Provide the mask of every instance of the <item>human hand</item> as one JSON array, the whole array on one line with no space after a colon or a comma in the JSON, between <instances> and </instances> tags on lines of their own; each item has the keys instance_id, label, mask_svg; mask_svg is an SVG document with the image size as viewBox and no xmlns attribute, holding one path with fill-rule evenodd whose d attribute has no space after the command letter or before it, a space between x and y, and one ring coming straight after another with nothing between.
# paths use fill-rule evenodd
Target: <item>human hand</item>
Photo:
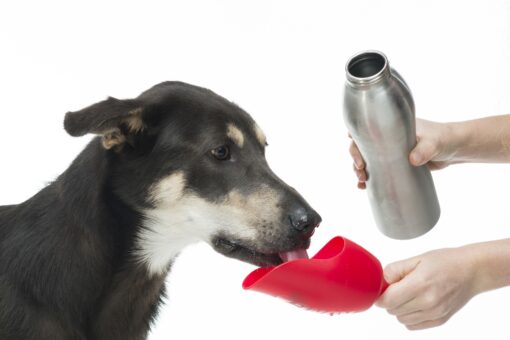
<instances>
[{"instance_id":1,"label":"human hand","mask_svg":"<svg viewBox=\"0 0 510 340\"><path fill-rule=\"evenodd\" d=\"M480 285L477 281L479 276L476 272L476 259L468 247L435 250L422 255L388 265L384 271L384 277L390 285L376 303L377 306L387 309L388 313L396 316L399 321L411 330L416 330L439 326L447 321L475 295L479 292Z\"/></svg>"},{"instance_id":2,"label":"human hand","mask_svg":"<svg viewBox=\"0 0 510 340\"><path fill-rule=\"evenodd\" d=\"M455 147L451 142L452 130L450 125L446 123L438 123L417 118L416 122L417 140L417 144L410 154L409 159L410 163L415 166L420 166L426 164L432 170L442 169L453 163L453 157L455 153ZM358 178L358 188L362 189L366 189L366 182L368 178L365 168L366 164L356 144L352 141L349 151L354 162L353 168Z\"/></svg>"}]
</instances>

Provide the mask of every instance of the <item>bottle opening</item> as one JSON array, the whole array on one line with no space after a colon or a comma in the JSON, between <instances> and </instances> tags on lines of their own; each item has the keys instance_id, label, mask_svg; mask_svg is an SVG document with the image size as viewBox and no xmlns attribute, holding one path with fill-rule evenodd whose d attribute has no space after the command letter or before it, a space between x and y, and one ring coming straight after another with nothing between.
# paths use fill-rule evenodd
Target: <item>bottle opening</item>
<instances>
[{"instance_id":1,"label":"bottle opening","mask_svg":"<svg viewBox=\"0 0 510 340\"><path fill-rule=\"evenodd\" d=\"M357 83L366 83L374 81L380 78L385 70L387 69L387 60L384 54L374 51L363 52L351 58L346 67L347 75L349 81Z\"/></svg>"}]
</instances>

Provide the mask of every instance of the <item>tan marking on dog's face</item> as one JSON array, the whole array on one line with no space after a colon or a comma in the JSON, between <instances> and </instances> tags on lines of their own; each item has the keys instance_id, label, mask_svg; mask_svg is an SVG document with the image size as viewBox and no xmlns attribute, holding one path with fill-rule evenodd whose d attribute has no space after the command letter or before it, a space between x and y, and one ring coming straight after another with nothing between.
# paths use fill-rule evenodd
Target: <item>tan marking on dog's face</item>
<instances>
[{"instance_id":1,"label":"tan marking on dog's face","mask_svg":"<svg viewBox=\"0 0 510 340\"><path fill-rule=\"evenodd\" d=\"M257 139L262 146L265 147L267 144L267 139L265 134L260 127L256 124L254 124L254 129Z\"/></svg>"},{"instance_id":2,"label":"tan marking on dog's face","mask_svg":"<svg viewBox=\"0 0 510 340\"><path fill-rule=\"evenodd\" d=\"M185 177L183 171L179 171L174 173L159 181L151 190L151 198L154 204L160 209L166 209L170 208L180 200L183 196L186 183Z\"/></svg>"},{"instance_id":3,"label":"tan marking on dog's face","mask_svg":"<svg viewBox=\"0 0 510 340\"><path fill-rule=\"evenodd\" d=\"M102 144L104 148L108 150L116 147L123 144L126 140L126 137L122 133L119 128L114 128L104 133L102 137Z\"/></svg>"},{"instance_id":4,"label":"tan marking on dog's face","mask_svg":"<svg viewBox=\"0 0 510 340\"><path fill-rule=\"evenodd\" d=\"M244 143L244 135L240 129L236 126L234 124L230 123L227 127L227 136L234 141L235 144L241 148L243 147Z\"/></svg>"},{"instance_id":5,"label":"tan marking on dog's face","mask_svg":"<svg viewBox=\"0 0 510 340\"><path fill-rule=\"evenodd\" d=\"M244 195L237 191L230 192L224 203L220 203L219 205L229 209L238 210L240 213L238 217L243 220L245 225L255 225L259 223L262 217L279 216L278 205L281 196L273 189L266 185L263 185L256 191L248 195Z\"/></svg>"}]
</instances>

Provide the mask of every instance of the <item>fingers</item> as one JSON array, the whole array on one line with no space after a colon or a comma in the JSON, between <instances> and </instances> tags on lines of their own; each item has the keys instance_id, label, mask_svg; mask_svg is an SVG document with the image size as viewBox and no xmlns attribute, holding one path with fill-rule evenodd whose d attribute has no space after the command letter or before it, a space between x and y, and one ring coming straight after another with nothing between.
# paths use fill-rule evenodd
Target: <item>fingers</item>
<instances>
[{"instance_id":1,"label":"fingers","mask_svg":"<svg viewBox=\"0 0 510 340\"><path fill-rule=\"evenodd\" d=\"M358 169L356 166L356 164L353 164L353 169L359 181L365 183L367 179L366 171L363 169Z\"/></svg>"},{"instance_id":2,"label":"fingers","mask_svg":"<svg viewBox=\"0 0 510 340\"><path fill-rule=\"evenodd\" d=\"M406 324L407 329L412 330L420 330L435 327L442 325L448 321L448 317L444 317L436 320L430 320L421 322L416 324L408 325Z\"/></svg>"},{"instance_id":3,"label":"fingers","mask_svg":"<svg viewBox=\"0 0 510 340\"><path fill-rule=\"evenodd\" d=\"M414 296L406 302L395 308L388 308L388 313L397 317L398 321L404 325L410 330L417 330L439 326L446 322L450 316L447 309L430 305L430 303L419 297L420 291L415 289L413 293L406 296ZM391 302L386 305L397 304L399 303L390 300L396 298L401 294L406 294L406 292L411 287L405 287L403 284L404 280L394 284L388 288L384 295L393 287L394 290L389 292L387 297ZM400 297L402 302L407 297ZM402 284L402 286L395 288L399 284ZM414 283L409 285L415 287Z\"/></svg>"},{"instance_id":4,"label":"fingers","mask_svg":"<svg viewBox=\"0 0 510 340\"><path fill-rule=\"evenodd\" d=\"M395 310L401 306L413 300L417 294L414 288L408 284L405 280L398 282L390 285L382 295L376 302L376 306L390 310Z\"/></svg>"},{"instance_id":5,"label":"fingers","mask_svg":"<svg viewBox=\"0 0 510 340\"><path fill-rule=\"evenodd\" d=\"M353 165L353 169L358 179L358 183L357 185L359 189L365 189L366 187L366 182L368 178L365 168L365 163L361 154L359 150L354 142L352 142L350 146L349 151L354 162Z\"/></svg>"},{"instance_id":6,"label":"fingers","mask_svg":"<svg viewBox=\"0 0 510 340\"><path fill-rule=\"evenodd\" d=\"M419 311L417 312L411 313L397 316L398 321L404 325L410 330L418 330L435 327L439 326L447 322L451 316L451 314L435 315L432 313L425 311Z\"/></svg>"},{"instance_id":7,"label":"fingers","mask_svg":"<svg viewBox=\"0 0 510 340\"><path fill-rule=\"evenodd\" d=\"M361 154L359 150L354 142L352 142L350 146L349 151L354 162L355 166L355 168L359 170L363 170L365 167L365 163Z\"/></svg>"},{"instance_id":8,"label":"fingers","mask_svg":"<svg viewBox=\"0 0 510 340\"><path fill-rule=\"evenodd\" d=\"M393 309L389 309L386 311L390 314L398 317L410 315L413 316L421 312L420 308L417 307L417 305L416 298L413 298L408 301Z\"/></svg>"},{"instance_id":9,"label":"fingers","mask_svg":"<svg viewBox=\"0 0 510 340\"><path fill-rule=\"evenodd\" d=\"M364 169L362 170L357 169L355 164L353 164L353 169L358 179L358 182L357 187L360 189L366 189L366 185L367 177L366 171Z\"/></svg>"},{"instance_id":10,"label":"fingers","mask_svg":"<svg viewBox=\"0 0 510 340\"><path fill-rule=\"evenodd\" d=\"M417 324L429 320L434 320L444 316L449 312L449 309L445 308L444 305L437 305L437 301L429 296L418 296L400 306L395 309L388 310L388 313L396 316L401 323L408 325Z\"/></svg>"},{"instance_id":11,"label":"fingers","mask_svg":"<svg viewBox=\"0 0 510 340\"><path fill-rule=\"evenodd\" d=\"M389 284L395 283L401 280L414 270L420 261L418 258L413 257L413 258L408 259L392 263L388 265L384 268L384 277Z\"/></svg>"},{"instance_id":12,"label":"fingers","mask_svg":"<svg viewBox=\"0 0 510 340\"><path fill-rule=\"evenodd\" d=\"M428 321L441 319L445 318L449 316L449 311L446 309L438 307L429 308L429 309L425 308L422 310L418 310L413 312L407 313L396 314L398 320L402 323L406 325L406 326L415 325Z\"/></svg>"},{"instance_id":13,"label":"fingers","mask_svg":"<svg viewBox=\"0 0 510 340\"><path fill-rule=\"evenodd\" d=\"M400 306L395 309L389 309L388 313L397 317L398 321L404 325L410 330L417 330L439 326L445 323L451 316L451 314L449 310L440 306L427 307L429 303L418 297L416 297Z\"/></svg>"},{"instance_id":14,"label":"fingers","mask_svg":"<svg viewBox=\"0 0 510 340\"><path fill-rule=\"evenodd\" d=\"M407 260L396 262L387 266L384 271L384 276L386 280L390 285L381 297L377 300L376 305L389 310L395 310L401 306L413 300L419 293L416 289L416 285L413 284L413 279L407 277L416 267L419 263L419 259L412 258Z\"/></svg>"},{"instance_id":15,"label":"fingers","mask_svg":"<svg viewBox=\"0 0 510 340\"><path fill-rule=\"evenodd\" d=\"M419 311L415 312L412 312L407 314L403 314L397 315L397 318L399 322L407 326L409 326L416 325L427 321L431 321L429 319L425 318L424 313L423 311Z\"/></svg>"},{"instance_id":16,"label":"fingers","mask_svg":"<svg viewBox=\"0 0 510 340\"><path fill-rule=\"evenodd\" d=\"M436 156L437 156L438 152L436 145L428 140L422 140L418 139L418 142L414 149L410 152L409 159L410 163L415 166L420 166L426 164Z\"/></svg>"}]
</instances>

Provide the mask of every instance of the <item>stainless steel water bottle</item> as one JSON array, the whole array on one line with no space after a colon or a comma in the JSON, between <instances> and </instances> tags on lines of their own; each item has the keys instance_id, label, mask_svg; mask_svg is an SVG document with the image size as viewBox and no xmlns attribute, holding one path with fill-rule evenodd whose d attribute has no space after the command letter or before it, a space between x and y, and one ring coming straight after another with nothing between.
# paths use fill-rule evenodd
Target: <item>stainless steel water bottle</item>
<instances>
[{"instance_id":1,"label":"stainless steel water bottle","mask_svg":"<svg viewBox=\"0 0 510 340\"><path fill-rule=\"evenodd\" d=\"M390 67L386 55L377 51L366 51L351 57L346 66L346 78L344 97L344 117L345 123L354 141L357 145L366 163L366 170L368 177L366 184L371 207L377 226L386 236L396 239L411 239L424 234L436 224L440 215L440 208L431 174L427 166L413 167L409 161L409 154L416 144L415 109L411 92L402 77Z\"/></svg>"}]
</instances>

